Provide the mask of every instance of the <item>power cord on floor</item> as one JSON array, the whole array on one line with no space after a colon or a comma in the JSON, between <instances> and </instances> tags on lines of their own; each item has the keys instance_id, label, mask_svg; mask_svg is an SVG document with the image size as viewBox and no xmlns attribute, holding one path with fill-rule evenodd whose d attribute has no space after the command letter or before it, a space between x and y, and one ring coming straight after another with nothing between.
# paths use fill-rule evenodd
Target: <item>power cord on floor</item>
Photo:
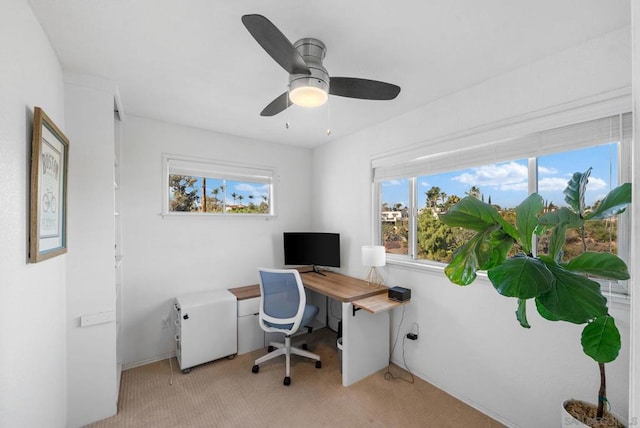
<instances>
[{"instance_id":1,"label":"power cord on floor","mask_svg":"<svg viewBox=\"0 0 640 428\"><path fill-rule=\"evenodd\" d=\"M384 375L384 379L389 381L392 380L401 380L411 384L413 384L415 381L414 377L406 362L405 355L405 347L406 335L403 339L402 352L402 357L404 365L407 371L411 375L410 379L403 378L402 376L396 376L392 374L390 370L391 366L391 357L394 351L397 344L398 339L400 335L400 329L402 325L404 318L405 314L406 306L403 305L402 316L396 333L396 337L389 356L389 362L388 366L387 371ZM388 312L390 319L391 317L390 312Z\"/></svg>"}]
</instances>

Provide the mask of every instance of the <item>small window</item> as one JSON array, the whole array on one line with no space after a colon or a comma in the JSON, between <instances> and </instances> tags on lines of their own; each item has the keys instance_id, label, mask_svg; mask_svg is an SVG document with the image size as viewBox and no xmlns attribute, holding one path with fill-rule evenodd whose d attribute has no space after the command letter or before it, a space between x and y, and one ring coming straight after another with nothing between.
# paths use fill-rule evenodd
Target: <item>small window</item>
<instances>
[{"instance_id":1,"label":"small window","mask_svg":"<svg viewBox=\"0 0 640 428\"><path fill-rule=\"evenodd\" d=\"M163 175L163 189L164 199L163 214L196 214L220 216L237 215L259 216L274 215L273 202L273 184L275 173L273 169L198 159L176 157L169 155L164 155L163 160L165 171Z\"/></svg>"},{"instance_id":2,"label":"small window","mask_svg":"<svg viewBox=\"0 0 640 428\"><path fill-rule=\"evenodd\" d=\"M383 243L388 253L408 255L409 251L409 179L401 179L395 180L383 181L381 189L381 227Z\"/></svg>"}]
</instances>

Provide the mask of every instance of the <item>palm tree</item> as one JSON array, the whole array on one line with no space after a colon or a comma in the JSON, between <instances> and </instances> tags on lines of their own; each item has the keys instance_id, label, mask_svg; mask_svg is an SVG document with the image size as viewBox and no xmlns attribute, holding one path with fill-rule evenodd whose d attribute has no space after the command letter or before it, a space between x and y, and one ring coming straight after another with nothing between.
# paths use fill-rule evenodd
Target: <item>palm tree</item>
<instances>
[{"instance_id":1,"label":"palm tree","mask_svg":"<svg viewBox=\"0 0 640 428\"><path fill-rule=\"evenodd\" d=\"M213 188L211 192L213 199L212 197L213 206L212 208L214 212L218 210L220 201L218 197L220 190L219 188Z\"/></svg>"},{"instance_id":2,"label":"palm tree","mask_svg":"<svg viewBox=\"0 0 640 428\"><path fill-rule=\"evenodd\" d=\"M448 197L446 202L445 203L445 208L447 209L456 204L460 201L460 197L459 197L456 195L452 195Z\"/></svg>"},{"instance_id":3,"label":"palm tree","mask_svg":"<svg viewBox=\"0 0 640 428\"><path fill-rule=\"evenodd\" d=\"M440 188L436 186L432 186L425 194L427 198L427 206L430 207L435 207L436 203L440 196L441 190Z\"/></svg>"},{"instance_id":4,"label":"palm tree","mask_svg":"<svg viewBox=\"0 0 640 428\"><path fill-rule=\"evenodd\" d=\"M444 204L446 200L448 195L444 192L440 192L439 197L442 202L442 204Z\"/></svg>"},{"instance_id":5,"label":"palm tree","mask_svg":"<svg viewBox=\"0 0 640 428\"><path fill-rule=\"evenodd\" d=\"M478 186L473 185L468 192L465 192L466 195L471 196L477 199L480 199L481 192Z\"/></svg>"}]
</instances>

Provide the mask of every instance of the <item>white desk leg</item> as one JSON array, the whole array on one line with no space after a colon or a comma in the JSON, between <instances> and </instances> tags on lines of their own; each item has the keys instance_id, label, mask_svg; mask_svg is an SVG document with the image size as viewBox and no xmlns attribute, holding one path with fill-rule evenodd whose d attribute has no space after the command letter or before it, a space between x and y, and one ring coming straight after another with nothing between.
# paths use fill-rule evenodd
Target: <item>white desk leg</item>
<instances>
[{"instance_id":1,"label":"white desk leg","mask_svg":"<svg viewBox=\"0 0 640 428\"><path fill-rule=\"evenodd\" d=\"M343 386L349 386L387 366L389 359L389 314L385 312L372 314L360 309L353 316L353 307L351 303L342 303L343 348L342 353L342 372Z\"/></svg>"}]
</instances>

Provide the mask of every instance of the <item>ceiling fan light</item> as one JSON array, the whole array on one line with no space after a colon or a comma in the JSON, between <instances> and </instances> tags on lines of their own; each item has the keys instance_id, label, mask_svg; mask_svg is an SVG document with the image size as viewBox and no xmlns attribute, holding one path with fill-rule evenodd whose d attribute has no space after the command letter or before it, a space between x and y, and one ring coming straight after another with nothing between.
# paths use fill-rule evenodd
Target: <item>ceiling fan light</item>
<instances>
[{"instance_id":1,"label":"ceiling fan light","mask_svg":"<svg viewBox=\"0 0 640 428\"><path fill-rule=\"evenodd\" d=\"M289 96L292 102L297 105L304 107L317 107L326 103L328 99L328 96L327 92L320 88L312 86L300 86L290 90Z\"/></svg>"}]
</instances>

